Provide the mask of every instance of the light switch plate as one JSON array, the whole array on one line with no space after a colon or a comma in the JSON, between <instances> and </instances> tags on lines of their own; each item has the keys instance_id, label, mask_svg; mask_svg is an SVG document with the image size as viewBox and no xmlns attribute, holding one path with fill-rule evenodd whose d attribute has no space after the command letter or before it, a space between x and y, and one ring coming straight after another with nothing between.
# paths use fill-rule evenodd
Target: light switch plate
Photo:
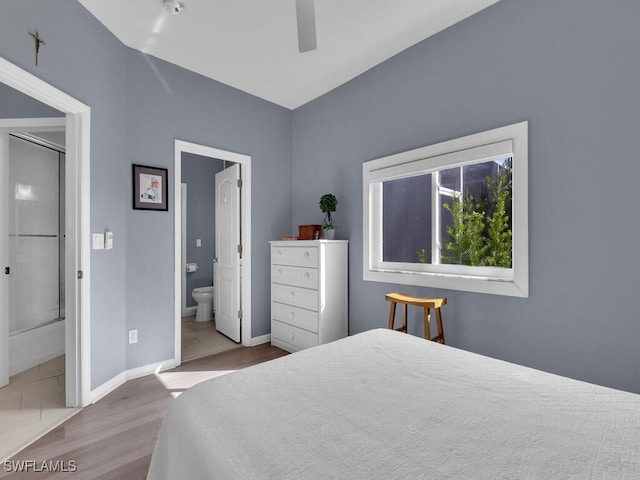
<instances>
[{"instance_id":1,"label":"light switch plate","mask_svg":"<svg viewBox=\"0 0 640 480\"><path fill-rule=\"evenodd\" d=\"M196 247L201 247L202 244L201 239L196 239Z\"/></svg>"},{"instance_id":2,"label":"light switch plate","mask_svg":"<svg viewBox=\"0 0 640 480\"><path fill-rule=\"evenodd\" d=\"M112 249L113 247L113 232L111 231L106 231L105 234L105 249Z\"/></svg>"},{"instance_id":3,"label":"light switch plate","mask_svg":"<svg viewBox=\"0 0 640 480\"><path fill-rule=\"evenodd\" d=\"M92 246L93 244L93 249L104 249L105 238L103 233L93 233L93 241Z\"/></svg>"}]
</instances>

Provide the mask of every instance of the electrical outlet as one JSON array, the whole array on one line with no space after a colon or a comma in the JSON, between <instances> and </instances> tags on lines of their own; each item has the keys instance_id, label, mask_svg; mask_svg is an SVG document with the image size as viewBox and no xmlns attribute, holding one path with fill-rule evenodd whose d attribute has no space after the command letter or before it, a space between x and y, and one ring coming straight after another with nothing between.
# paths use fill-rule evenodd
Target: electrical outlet
<instances>
[{"instance_id":1,"label":"electrical outlet","mask_svg":"<svg viewBox=\"0 0 640 480\"><path fill-rule=\"evenodd\" d=\"M134 344L138 342L138 334L137 329L133 329L128 331L129 337L129 344Z\"/></svg>"}]
</instances>

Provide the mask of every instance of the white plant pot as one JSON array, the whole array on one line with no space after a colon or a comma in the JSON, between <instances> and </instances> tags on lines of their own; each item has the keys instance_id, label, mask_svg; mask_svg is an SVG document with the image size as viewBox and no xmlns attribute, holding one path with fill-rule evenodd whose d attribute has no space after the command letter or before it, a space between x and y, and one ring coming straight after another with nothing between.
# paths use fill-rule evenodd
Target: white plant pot
<instances>
[{"instance_id":1,"label":"white plant pot","mask_svg":"<svg viewBox=\"0 0 640 480\"><path fill-rule=\"evenodd\" d=\"M333 240L334 238L335 233L335 229L327 229L323 230L323 238L326 240Z\"/></svg>"}]
</instances>

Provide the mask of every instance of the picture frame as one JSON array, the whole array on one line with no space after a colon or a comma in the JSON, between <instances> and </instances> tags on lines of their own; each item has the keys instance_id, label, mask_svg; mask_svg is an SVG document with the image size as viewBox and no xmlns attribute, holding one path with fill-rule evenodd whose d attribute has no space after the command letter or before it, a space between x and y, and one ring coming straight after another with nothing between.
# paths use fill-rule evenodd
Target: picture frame
<instances>
[{"instance_id":1,"label":"picture frame","mask_svg":"<svg viewBox=\"0 0 640 480\"><path fill-rule=\"evenodd\" d=\"M142 210L168 211L168 199L169 195L168 188L168 169L136 164L132 164L133 186L133 210Z\"/></svg>"}]
</instances>

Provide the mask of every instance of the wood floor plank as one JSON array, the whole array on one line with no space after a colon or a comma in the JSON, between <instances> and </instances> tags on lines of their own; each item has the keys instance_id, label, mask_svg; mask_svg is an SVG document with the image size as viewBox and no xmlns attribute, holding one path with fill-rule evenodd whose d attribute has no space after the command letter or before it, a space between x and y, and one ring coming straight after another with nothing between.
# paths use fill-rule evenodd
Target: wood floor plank
<instances>
[{"instance_id":1,"label":"wood floor plank","mask_svg":"<svg viewBox=\"0 0 640 480\"><path fill-rule=\"evenodd\" d=\"M249 348L238 348L188 362L173 370L129 381L94 404L85 408L70 419L12 457L9 461L34 461L39 467L44 462L60 460L68 465L70 461L76 462L77 472L11 472L6 470L6 465L0 466L0 478L28 480L32 479L98 479L102 480L119 479L133 480L146 478L151 456L162 421L176 393L206 378L217 376L224 372L236 370L284 356L287 352L267 344Z\"/></svg>"}]
</instances>

